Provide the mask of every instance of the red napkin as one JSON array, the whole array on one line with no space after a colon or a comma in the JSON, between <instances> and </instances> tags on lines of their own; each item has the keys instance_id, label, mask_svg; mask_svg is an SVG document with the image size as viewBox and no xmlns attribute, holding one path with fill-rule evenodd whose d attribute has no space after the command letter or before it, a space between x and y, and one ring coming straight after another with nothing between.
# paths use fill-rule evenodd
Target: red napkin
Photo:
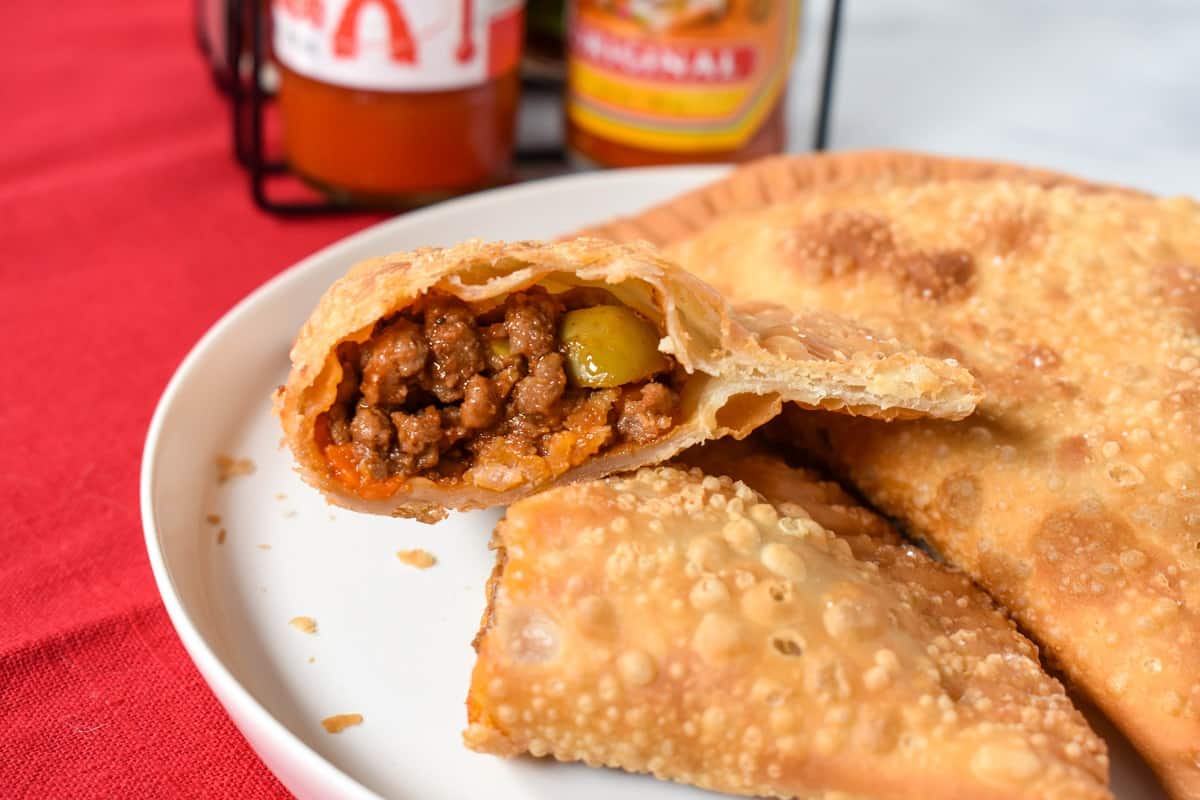
<instances>
[{"instance_id":1,"label":"red napkin","mask_svg":"<svg viewBox=\"0 0 1200 800\"><path fill-rule=\"evenodd\" d=\"M317 248L377 219L371 216L283 222L257 211L231 157L226 108L193 44L190 1L153 3L22 3L0 29L0 377L0 796L33 798L284 797L288 794L249 749L187 658L160 604L143 547L137 491L140 454L152 409L167 380L192 343L232 304L265 279Z\"/></svg>"}]
</instances>

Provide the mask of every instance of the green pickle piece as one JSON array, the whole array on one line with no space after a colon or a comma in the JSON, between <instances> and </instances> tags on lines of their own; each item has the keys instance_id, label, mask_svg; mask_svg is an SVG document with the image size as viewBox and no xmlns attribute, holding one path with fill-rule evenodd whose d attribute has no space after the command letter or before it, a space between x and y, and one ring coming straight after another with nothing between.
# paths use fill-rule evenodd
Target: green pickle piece
<instances>
[{"instance_id":1,"label":"green pickle piece","mask_svg":"<svg viewBox=\"0 0 1200 800\"><path fill-rule=\"evenodd\" d=\"M591 388L611 388L643 380L668 368L667 358L657 350L660 335L655 326L627 307L615 305L600 305L567 312L562 318L559 334L567 375L573 385Z\"/></svg>"}]
</instances>

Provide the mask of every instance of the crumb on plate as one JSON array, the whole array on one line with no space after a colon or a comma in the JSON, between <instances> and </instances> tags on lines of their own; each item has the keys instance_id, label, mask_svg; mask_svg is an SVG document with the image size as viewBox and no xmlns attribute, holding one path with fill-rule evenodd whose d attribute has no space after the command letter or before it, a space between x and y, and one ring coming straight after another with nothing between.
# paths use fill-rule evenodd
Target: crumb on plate
<instances>
[{"instance_id":1,"label":"crumb on plate","mask_svg":"<svg viewBox=\"0 0 1200 800\"><path fill-rule=\"evenodd\" d=\"M269 544L265 543L261 543L257 545L257 547L262 550L270 550L272 546Z\"/></svg>"},{"instance_id":2,"label":"crumb on plate","mask_svg":"<svg viewBox=\"0 0 1200 800\"><path fill-rule=\"evenodd\" d=\"M221 516L214 513L210 513L205 516L205 520L208 524L213 525L218 525L221 521Z\"/></svg>"},{"instance_id":3,"label":"crumb on plate","mask_svg":"<svg viewBox=\"0 0 1200 800\"><path fill-rule=\"evenodd\" d=\"M417 549L397 551L396 556L401 562L419 569L428 569L437 563L436 557L424 549Z\"/></svg>"},{"instance_id":4,"label":"crumb on plate","mask_svg":"<svg viewBox=\"0 0 1200 800\"><path fill-rule=\"evenodd\" d=\"M226 538L227 534L227 530L223 527L218 530L216 537L217 544L223 544Z\"/></svg>"},{"instance_id":5,"label":"crumb on plate","mask_svg":"<svg viewBox=\"0 0 1200 800\"><path fill-rule=\"evenodd\" d=\"M321 722L326 731L333 734L339 733L348 727L357 726L363 722L363 715L355 713L348 714L339 714L324 718Z\"/></svg>"},{"instance_id":6,"label":"crumb on plate","mask_svg":"<svg viewBox=\"0 0 1200 800\"><path fill-rule=\"evenodd\" d=\"M317 631L317 621L311 617L305 616L298 616L293 618L289 621L289 625L297 630L307 634L315 634Z\"/></svg>"},{"instance_id":7,"label":"crumb on plate","mask_svg":"<svg viewBox=\"0 0 1200 800\"><path fill-rule=\"evenodd\" d=\"M256 466L250 458L236 458L226 455L219 455L216 460L218 483L223 484L231 478L249 475L255 472Z\"/></svg>"},{"instance_id":8,"label":"crumb on plate","mask_svg":"<svg viewBox=\"0 0 1200 800\"><path fill-rule=\"evenodd\" d=\"M281 502L287 499L287 494L282 492L277 492L274 496L276 500Z\"/></svg>"}]
</instances>

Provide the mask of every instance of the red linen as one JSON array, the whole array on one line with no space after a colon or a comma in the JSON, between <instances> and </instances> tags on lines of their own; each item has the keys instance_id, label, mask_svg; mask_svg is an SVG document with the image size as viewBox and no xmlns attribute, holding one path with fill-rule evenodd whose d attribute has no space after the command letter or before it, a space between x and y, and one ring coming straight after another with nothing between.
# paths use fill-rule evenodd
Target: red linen
<instances>
[{"instance_id":1,"label":"red linen","mask_svg":"<svg viewBox=\"0 0 1200 800\"><path fill-rule=\"evenodd\" d=\"M227 110L194 46L189 1L117 3L73 1L14 6L0 29L0 371L0 682L0 796L33 798L286 797L287 793L249 749L187 658L158 599L142 542L136 487L142 444L154 404L175 367L203 331L250 289L313 250L378 219L367 216L281 222L256 210L229 153Z\"/></svg>"}]
</instances>

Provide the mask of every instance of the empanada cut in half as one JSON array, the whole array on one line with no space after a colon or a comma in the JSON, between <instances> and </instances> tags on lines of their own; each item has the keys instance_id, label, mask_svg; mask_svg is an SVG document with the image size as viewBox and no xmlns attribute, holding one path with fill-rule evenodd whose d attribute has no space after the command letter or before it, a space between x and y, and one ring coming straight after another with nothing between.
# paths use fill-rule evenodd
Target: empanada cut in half
<instances>
[{"instance_id":1,"label":"empanada cut in half","mask_svg":"<svg viewBox=\"0 0 1200 800\"><path fill-rule=\"evenodd\" d=\"M1108 798L1105 746L1038 662L1036 649L963 575L937 565L915 547L866 531L842 538L821 527L799 504L772 504L744 484L671 467L658 468L553 489L511 505L493 537L498 559L489 587L468 699L467 746L504 757L523 753L622 769L734 794L780 797L841 796L884 798Z\"/></svg>"},{"instance_id":2,"label":"empanada cut in half","mask_svg":"<svg viewBox=\"0 0 1200 800\"><path fill-rule=\"evenodd\" d=\"M289 381L277 394L276 409L303 476L335 502L361 510L436 520L449 508L465 509L506 503L550 483L595 477L665 460L690 445L727 435L742 436L779 412L782 402L888 419L928 415L961 419L980 398L972 377L949 361L921 357L840 318L786 311L765 305L735 311L713 289L643 246L579 240L563 244L473 242L450 248L400 253L359 264L327 291L294 343Z\"/></svg>"}]
</instances>

